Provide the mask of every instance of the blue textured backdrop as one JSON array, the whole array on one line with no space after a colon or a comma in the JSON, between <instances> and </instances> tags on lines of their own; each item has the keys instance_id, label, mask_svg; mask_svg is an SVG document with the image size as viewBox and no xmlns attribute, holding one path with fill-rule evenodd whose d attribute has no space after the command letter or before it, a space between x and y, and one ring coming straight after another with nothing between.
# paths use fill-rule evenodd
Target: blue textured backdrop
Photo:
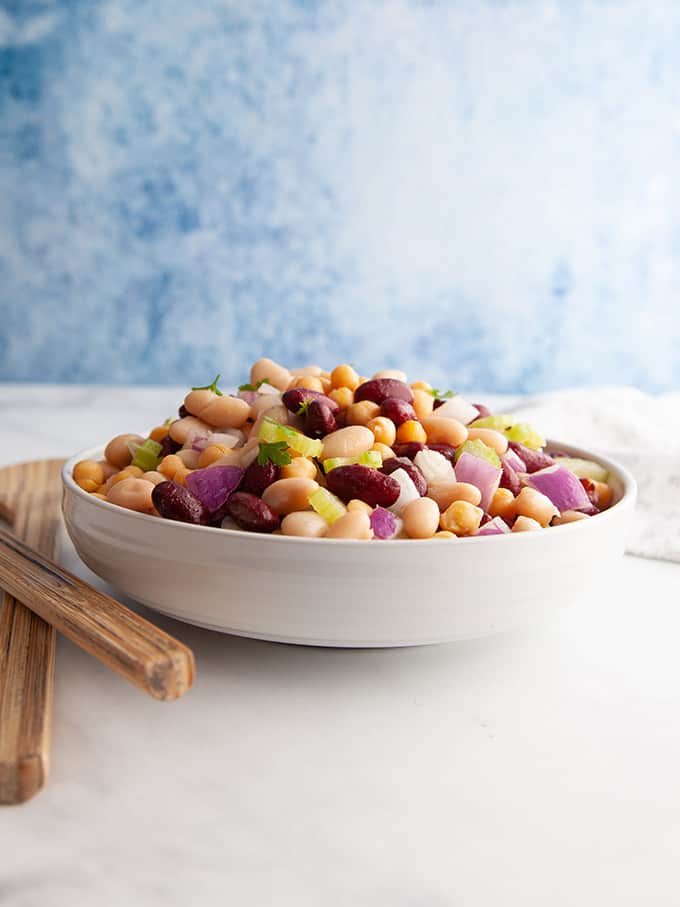
<instances>
[{"instance_id":1,"label":"blue textured backdrop","mask_svg":"<svg viewBox=\"0 0 680 907\"><path fill-rule=\"evenodd\" d=\"M672 2L545 0L497 0L347 2L132 0L0 0L0 379L120 382L197 382L220 370L233 381L262 353L293 364L350 360L365 370L399 364L438 383L501 390L527 390L592 382L628 382L654 390L680 384L680 4Z\"/></svg>"}]
</instances>

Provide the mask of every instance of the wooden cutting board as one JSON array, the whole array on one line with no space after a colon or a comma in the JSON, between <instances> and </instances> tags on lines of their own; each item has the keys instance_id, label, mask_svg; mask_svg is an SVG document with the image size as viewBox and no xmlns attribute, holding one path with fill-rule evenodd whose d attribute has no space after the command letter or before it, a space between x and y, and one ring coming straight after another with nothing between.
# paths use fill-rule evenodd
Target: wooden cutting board
<instances>
[{"instance_id":1,"label":"wooden cutting board","mask_svg":"<svg viewBox=\"0 0 680 907\"><path fill-rule=\"evenodd\" d=\"M0 613L0 804L15 804L29 799L43 787L48 773L56 637L54 629L6 592L2 594ZM8 522L17 536L46 556L56 559L61 515L61 460L44 460L20 464L0 469L0 517Z\"/></svg>"}]
</instances>

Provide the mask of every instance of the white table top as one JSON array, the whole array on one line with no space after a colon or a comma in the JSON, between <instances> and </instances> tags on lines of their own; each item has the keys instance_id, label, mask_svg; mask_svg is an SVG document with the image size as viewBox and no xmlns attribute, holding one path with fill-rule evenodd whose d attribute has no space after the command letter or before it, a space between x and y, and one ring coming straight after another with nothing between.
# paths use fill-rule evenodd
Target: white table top
<instances>
[{"instance_id":1,"label":"white table top","mask_svg":"<svg viewBox=\"0 0 680 907\"><path fill-rule=\"evenodd\" d=\"M87 907L219 905L282 907L482 907L676 905L680 900L680 786L677 782L680 762L680 567L626 557L600 593L585 590L581 600L537 626L490 639L419 649L356 651L292 647L223 636L150 615L194 648L198 671L195 687L184 699L167 705L152 701L62 638L58 649L51 777L45 790L26 805L0 810L0 901L4 907ZM171 390L119 390L0 385L0 464L69 453L122 431L147 427L173 412L181 395ZM63 563L92 580L67 547Z\"/></svg>"}]
</instances>

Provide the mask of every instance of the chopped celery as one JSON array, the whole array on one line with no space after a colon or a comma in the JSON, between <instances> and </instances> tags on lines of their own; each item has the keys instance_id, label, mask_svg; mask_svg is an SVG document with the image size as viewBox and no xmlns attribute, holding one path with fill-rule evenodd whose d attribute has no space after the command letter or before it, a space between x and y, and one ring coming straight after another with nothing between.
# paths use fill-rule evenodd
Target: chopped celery
<instances>
[{"instance_id":1,"label":"chopped celery","mask_svg":"<svg viewBox=\"0 0 680 907\"><path fill-rule=\"evenodd\" d=\"M479 440L466 440L457 450L454 458L456 463L463 453L467 453L485 460L497 468L501 467L500 459L495 450Z\"/></svg>"},{"instance_id":2,"label":"chopped celery","mask_svg":"<svg viewBox=\"0 0 680 907\"><path fill-rule=\"evenodd\" d=\"M368 450L357 457L344 457L330 458L324 461L324 471L327 473L333 469L341 466L356 465L358 464L374 468L379 468L383 465L382 456L379 451Z\"/></svg>"},{"instance_id":3,"label":"chopped celery","mask_svg":"<svg viewBox=\"0 0 680 907\"><path fill-rule=\"evenodd\" d=\"M608 471L598 463L587 459L566 457L557 457L555 462L559 465L564 467L572 472L579 478L588 478L595 481L606 482L608 477Z\"/></svg>"},{"instance_id":4,"label":"chopped celery","mask_svg":"<svg viewBox=\"0 0 680 907\"><path fill-rule=\"evenodd\" d=\"M503 433L512 426L514 421L511 415L504 414L497 414L477 419L470 424L469 428L488 428L496 430Z\"/></svg>"},{"instance_id":5,"label":"chopped celery","mask_svg":"<svg viewBox=\"0 0 680 907\"><path fill-rule=\"evenodd\" d=\"M327 521L331 525L347 512L345 507L341 500L325 488L320 487L309 495L308 500L313 509Z\"/></svg>"},{"instance_id":6,"label":"chopped celery","mask_svg":"<svg viewBox=\"0 0 680 907\"><path fill-rule=\"evenodd\" d=\"M147 439L140 445L131 445L130 449L133 456L131 465L140 468L145 472L154 470L158 467L160 460L160 454L162 447L160 443L151 439Z\"/></svg>"},{"instance_id":7,"label":"chopped celery","mask_svg":"<svg viewBox=\"0 0 680 907\"><path fill-rule=\"evenodd\" d=\"M508 440L520 443L531 449L539 449L545 446L546 442L544 437L528 423L519 421L503 432Z\"/></svg>"},{"instance_id":8,"label":"chopped celery","mask_svg":"<svg viewBox=\"0 0 680 907\"><path fill-rule=\"evenodd\" d=\"M274 420L265 416L262 421L258 433L258 439L267 443L273 443L283 441L292 449L304 456L311 457L319 456L323 449L322 441L309 438L303 434L287 426L282 425Z\"/></svg>"},{"instance_id":9,"label":"chopped celery","mask_svg":"<svg viewBox=\"0 0 680 907\"><path fill-rule=\"evenodd\" d=\"M542 448L546 442L542 435L527 422L515 422L511 416L506 414L498 414L478 419L471 423L470 428L488 428L496 430L504 434L509 440L517 442L532 449Z\"/></svg>"}]
</instances>

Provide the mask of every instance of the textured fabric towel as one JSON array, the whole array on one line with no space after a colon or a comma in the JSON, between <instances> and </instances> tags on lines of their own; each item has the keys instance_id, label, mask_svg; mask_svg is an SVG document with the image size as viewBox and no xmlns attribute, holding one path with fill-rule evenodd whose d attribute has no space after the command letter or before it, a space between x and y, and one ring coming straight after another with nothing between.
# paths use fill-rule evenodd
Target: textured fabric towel
<instances>
[{"instance_id":1,"label":"textured fabric towel","mask_svg":"<svg viewBox=\"0 0 680 907\"><path fill-rule=\"evenodd\" d=\"M651 396L634 389L617 387L558 391L517 401L509 406L514 415L533 423L548 437L600 452L619 461L632 472L640 487L636 512L629 535L627 549L630 554L680 562L680 392Z\"/></svg>"}]
</instances>

